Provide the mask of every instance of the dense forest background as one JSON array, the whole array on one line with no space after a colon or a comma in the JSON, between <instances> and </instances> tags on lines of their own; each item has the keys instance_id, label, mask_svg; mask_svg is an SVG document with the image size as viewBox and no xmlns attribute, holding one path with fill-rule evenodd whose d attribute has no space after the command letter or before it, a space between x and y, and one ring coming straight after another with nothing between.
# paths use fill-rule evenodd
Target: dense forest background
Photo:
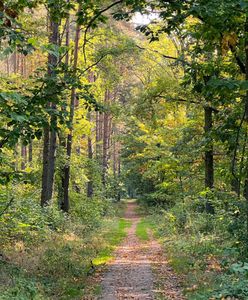
<instances>
[{"instance_id":1,"label":"dense forest background","mask_svg":"<svg viewBox=\"0 0 248 300\"><path fill-rule=\"evenodd\" d=\"M213 0L160 1L132 0L102 1L10 0L0 2L0 82L0 165L0 223L1 241L0 264L1 299L75 299L96 293L87 283L89 275L110 257L113 249L122 240L127 223L121 218L123 205L120 200L124 198L136 198L147 215L145 223L164 244L173 268L184 277L184 292L189 299L248 299L248 67L248 0Z\"/></svg>"}]
</instances>

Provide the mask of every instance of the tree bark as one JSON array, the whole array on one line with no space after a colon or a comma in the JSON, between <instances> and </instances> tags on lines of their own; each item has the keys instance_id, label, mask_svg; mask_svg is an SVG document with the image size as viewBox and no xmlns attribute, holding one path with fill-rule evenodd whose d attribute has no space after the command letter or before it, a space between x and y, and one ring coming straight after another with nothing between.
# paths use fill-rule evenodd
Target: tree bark
<instances>
[{"instance_id":1,"label":"tree bark","mask_svg":"<svg viewBox=\"0 0 248 300\"><path fill-rule=\"evenodd\" d=\"M99 163L100 164L101 164L102 158L102 145L101 145L103 138L103 122L104 114L99 112L96 112L96 158Z\"/></svg>"},{"instance_id":2,"label":"tree bark","mask_svg":"<svg viewBox=\"0 0 248 300\"><path fill-rule=\"evenodd\" d=\"M19 156L18 149L18 142L15 146L14 153L15 162L14 163L14 167L15 171L18 171L19 167L18 156Z\"/></svg>"},{"instance_id":3,"label":"tree bark","mask_svg":"<svg viewBox=\"0 0 248 300\"><path fill-rule=\"evenodd\" d=\"M27 150L26 146L22 144L21 147L21 158L22 156L21 165L21 170L25 170L27 161Z\"/></svg>"},{"instance_id":4,"label":"tree bark","mask_svg":"<svg viewBox=\"0 0 248 300\"><path fill-rule=\"evenodd\" d=\"M49 127L48 125L45 129L44 127L43 138L43 160L42 179L41 200L41 206L43 206L47 205L50 199L48 199L48 182L49 164L49 146L50 134Z\"/></svg>"},{"instance_id":5,"label":"tree bark","mask_svg":"<svg viewBox=\"0 0 248 300\"><path fill-rule=\"evenodd\" d=\"M33 142L31 141L29 145L28 157L28 161L31 165L32 164L33 158Z\"/></svg>"},{"instance_id":6,"label":"tree bark","mask_svg":"<svg viewBox=\"0 0 248 300\"><path fill-rule=\"evenodd\" d=\"M246 200L246 225L247 227L246 234L248 237L248 158L246 161L245 171L244 188L244 189L243 193ZM248 17L246 17L245 28L244 27L245 35L245 78L247 82L248 80L248 35ZM248 121L248 91L246 92L245 101L245 112L244 110L245 116L244 120L246 124L246 129L247 131Z\"/></svg>"},{"instance_id":7,"label":"tree bark","mask_svg":"<svg viewBox=\"0 0 248 300\"><path fill-rule=\"evenodd\" d=\"M93 184L92 171L90 168L88 176L89 181L87 183L87 197L90 198L93 196ZM93 160L93 152L92 141L91 136L88 136L88 160L91 161ZM89 111L88 116L88 120L91 121L91 114Z\"/></svg>"},{"instance_id":8,"label":"tree bark","mask_svg":"<svg viewBox=\"0 0 248 300\"><path fill-rule=\"evenodd\" d=\"M208 106L207 105L204 109L205 124L204 128L205 132L205 136L209 139L209 141L206 146L205 153L205 188L208 189L212 190L214 186L214 167L213 146L213 141L210 135L212 130L213 125L212 116L212 108ZM206 211L209 213L213 214L214 212L214 208L211 202L207 200L206 205Z\"/></svg>"},{"instance_id":9,"label":"tree bark","mask_svg":"<svg viewBox=\"0 0 248 300\"><path fill-rule=\"evenodd\" d=\"M54 114L50 121L50 127L49 125L44 129L43 150L43 162L42 181L41 202L41 206L47 206L52 197L54 180L55 164L56 139L56 118ZM49 32L50 30L49 41L50 44L58 45L59 37L59 24L51 19L50 20L50 25ZM48 58L48 76L51 78L54 74L54 69L56 66L58 59L55 54L49 53ZM47 107L55 111L56 109L56 104L50 102Z\"/></svg>"},{"instance_id":10,"label":"tree bark","mask_svg":"<svg viewBox=\"0 0 248 300\"><path fill-rule=\"evenodd\" d=\"M119 152L118 154L118 183L120 183L121 171L121 162ZM119 188L118 187L117 201L119 202L121 199L121 192Z\"/></svg>"},{"instance_id":11,"label":"tree bark","mask_svg":"<svg viewBox=\"0 0 248 300\"><path fill-rule=\"evenodd\" d=\"M61 208L64 212L68 212L69 210L69 194L70 172L70 165L72 148L73 128L73 124L75 107L76 95L76 90L74 86L71 91L70 110L69 120L70 124L70 132L67 137L67 147L66 151L67 157L67 163L64 168L63 173L64 171L64 182L63 191L64 195L63 200L61 203ZM80 32L81 26L77 22L76 30L74 46L74 59L73 70L75 76L78 62L78 54L79 46ZM81 9L81 6L79 6L79 13Z\"/></svg>"},{"instance_id":12,"label":"tree bark","mask_svg":"<svg viewBox=\"0 0 248 300\"><path fill-rule=\"evenodd\" d=\"M88 198L92 198L93 196L93 174L91 166L92 165L93 155L93 147L92 143L91 132L88 137L88 160L90 164L89 164L87 188L87 196ZM90 72L88 78L89 82L93 83L95 81L95 77L93 72ZM91 122L92 120L92 114L89 110L88 115L88 121Z\"/></svg>"},{"instance_id":13,"label":"tree bark","mask_svg":"<svg viewBox=\"0 0 248 300\"><path fill-rule=\"evenodd\" d=\"M106 179L108 167L108 154L109 136L109 114L108 112L104 112L103 119L103 145L102 152L103 150L102 159L102 179L103 185L106 185ZM104 101L106 105L109 101L109 90L106 90L105 92L105 96Z\"/></svg>"},{"instance_id":14,"label":"tree bark","mask_svg":"<svg viewBox=\"0 0 248 300\"><path fill-rule=\"evenodd\" d=\"M58 185L58 205L61 209L62 208L64 200L64 188L65 184L64 171L64 166L59 170L60 181ZM69 60L70 56L69 53L70 33L70 15L68 15L65 26L66 33L65 46L68 50L65 57L65 64L68 68L69 64ZM59 141L60 147L64 150L62 151L66 151L66 136L62 131L61 134L59 137ZM67 3L69 3L69 0L67 0ZM64 108L63 108L64 110L66 109Z\"/></svg>"}]
</instances>

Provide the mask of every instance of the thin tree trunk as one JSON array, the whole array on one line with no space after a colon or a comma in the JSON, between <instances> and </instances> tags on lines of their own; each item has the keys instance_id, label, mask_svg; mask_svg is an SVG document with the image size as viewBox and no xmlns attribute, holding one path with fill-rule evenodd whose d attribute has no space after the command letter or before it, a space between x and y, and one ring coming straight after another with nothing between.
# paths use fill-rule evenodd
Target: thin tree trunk
<instances>
[{"instance_id":1,"label":"thin tree trunk","mask_svg":"<svg viewBox=\"0 0 248 300\"><path fill-rule=\"evenodd\" d=\"M92 171L90 168L88 177L89 181L87 183L87 197L90 198L93 196L93 186ZM93 152L92 141L91 136L88 136L88 160L91 161L93 160ZM89 111L88 116L88 120L91 121L91 114Z\"/></svg>"},{"instance_id":2,"label":"thin tree trunk","mask_svg":"<svg viewBox=\"0 0 248 300\"><path fill-rule=\"evenodd\" d=\"M61 208L64 212L68 212L69 210L69 193L70 171L70 164L72 148L72 141L74 113L75 109L76 93L75 87L74 87L71 92L70 111L69 121L70 123L70 132L67 137L67 158L68 162L65 167L64 170L64 185L63 190L64 194L63 201L61 204ZM75 39L74 52L74 63L73 65L74 75L76 75L76 71L78 62L78 52L79 48L80 30L81 27L77 22ZM79 6L79 13L81 9L81 6Z\"/></svg>"},{"instance_id":3,"label":"thin tree trunk","mask_svg":"<svg viewBox=\"0 0 248 300\"><path fill-rule=\"evenodd\" d=\"M62 206L63 201L64 203L64 189L65 183L64 172L64 168L63 166L60 170L59 174L60 176L60 183L58 186L58 204L61 209ZM69 47L70 39L70 15L68 15L66 22L66 36L65 45L68 49ZM62 132L59 138L60 142L59 142L62 149L66 151L66 137L64 133ZM68 68L69 64L69 60L70 56L69 53L69 49L68 50L65 57L65 64ZM69 4L69 0L67 1Z\"/></svg>"},{"instance_id":4,"label":"thin tree trunk","mask_svg":"<svg viewBox=\"0 0 248 300\"><path fill-rule=\"evenodd\" d=\"M33 158L33 142L31 141L29 145L28 157L28 161L31 165L32 164Z\"/></svg>"},{"instance_id":5,"label":"thin tree trunk","mask_svg":"<svg viewBox=\"0 0 248 300\"><path fill-rule=\"evenodd\" d=\"M239 198L240 194L240 179L237 174L234 178L234 176L232 173L231 184L231 190L237 194ZM237 166L237 159L235 156L234 161L235 159L234 164L234 166L231 166L231 170L234 174L238 173L236 172Z\"/></svg>"},{"instance_id":6,"label":"thin tree trunk","mask_svg":"<svg viewBox=\"0 0 248 300\"><path fill-rule=\"evenodd\" d=\"M25 170L27 161L27 150L26 146L22 144L21 147L21 158L22 156L21 165L21 170Z\"/></svg>"},{"instance_id":7,"label":"thin tree trunk","mask_svg":"<svg viewBox=\"0 0 248 300\"><path fill-rule=\"evenodd\" d=\"M16 51L12 54L11 61L12 59L13 73L17 73L17 56Z\"/></svg>"},{"instance_id":8,"label":"thin tree trunk","mask_svg":"<svg viewBox=\"0 0 248 300\"><path fill-rule=\"evenodd\" d=\"M118 182L120 182L121 172L121 166L120 155L118 155ZM119 202L121 199L121 192L119 188L118 190L117 201Z\"/></svg>"},{"instance_id":9,"label":"thin tree trunk","mask_svg":"<svg viewBox=\"0 0 248 300\"><path fill-rule=\"evenodd\" d=\"M247 227L246 234L248 237L248 158L246 162L245 173L244 187L244 191L243 193L246 200L246 217ZM248 35L248 17L246 17L245 28L245 70L246 71L245 78L247 82L248 80ZM245 116L244 120L246 124L246 129L247 131L248 119L248 92L246 92L245 101Z\"/></svg>"},{"instance_id":10,"label":"thin tree trunk","mask_svg":"<svg viewBox=\"0 0 248 300\"><path fill-rule=\"evenodd\" d=\"M50 134L49 153L49 168L48 175L49 173L47 196L49 200L51 200L53 195L54 182L55 168L56 153L57 141L57 135L56 131L54 127L52 127L51 130ZM56 117L53 117L51 122L57 122ZM55 110L56 110L56 105L52 104L52 109Z\"/></svg>"},{"instance_id":11,"label":"thin tree trunk","mask_svg":"<svg viewBox=\"0 0 248 300\"><path fill-rule=\"evenodd\" d=\"M104 186L106 183L106 179L108 167L108 146L109 140L108 142L109 135L108 130L109 132L109 114L108 112L104 112L103 119L103 146L102 165L102 181ZM105 92L105 96L104 101L106 105L109 101L109 92L107 89Z\"/></svg>"},{"instance_id":12,"label":"thin tree trunk","mask_svg":"<svg viewBox=\"0 0 248 300\"><path fill-rule=\"evenodd\" d=\"M18 150L18 142L15 146L14 152L15 162L14 163L15 167L15 171L18 171L19 167L18 156L19 155Z\"/></svg>"},{"instance_id":13,"label":"thin tree trunk","mask_svg":"<svg viewBox=\"0 0 248 300\"><path fill-rule=\"evenodd\" d=\"M96 157L100 165L102 162L102 143L101 145L103 138L103 122L104 114L99 112L96 112Z\"/></svg>"},{"instance_id":14,"label":"thin tree trunk","mask_svg":"<svg viewBox=\"0 0 248 300\"><path fill-rule=\"evenodd\" d=\"M68 15L66 22L66 38L65 45L68 49L69 46L70 40L70 15ZM69 48L68 50L65 57L65 62L66 66L69 66ZM69 0L67 1L69 4Z\"/></svg>"},{"instance_id":15,"label":"thin tree trunk","mask_svg":"<svg viewBox=\"0 0 248 300\"><path fill-rule=\"evenodd\" d=\"M17 60L16 65L17 63L17 73L20 73L20 54L18 53L16 53Z\"/></svg>"},{"instance_id":16,"label":"thin tree trunk","mask_svg":"<svg viewBox=\"0 0 248 300\"><path fill-rule=\"evenodd\" d=\"M7 57L6 60L6 70L8 77L10 74L10 70L9 61L9 57Z\"/></svg>"},{"instance_id":17,"label":"thin tree trunk","mask_svg":"<svg viewBox=\"0 0 248 300\"><path fill-rule=\"evenodd\" d=\"M44 127L43 140L43 162L42 177L42 181L41 200L41 205L43 206L47 205L50 199L48 197L48 185L49 167L49 150L50 132L49 127L48 125L45 129Z\"/></svg>"},{"instance_id":18,"label":"thin tree trunk","mask_svg":"<svg viewBox=\"0 0 248 300\"><path fill-rule=\"evenodd\" d=\"M96 130L95 128L96 137L95 135L96 145L96 149L95 153L96 155L96 159L99 159L100 153L100 114L97 110L96 115L95 124Z\"/></svg>"},{"instance_id":19,"label":"thin tree trunk","mask_svg":"<svg viewBox=\"0 0 248 300\"><path fill-rule=\"evenodd\" d=\"M93 174L92 169L93 168L89 167L88 173L87 191L87 196L88 198L92 198L93 194ZM91 134L88 137L88 160L90 163L91 164L89 166L93 165L91 163L93 159L93 150ZM95 77L93 72L90 72L88 78L89 82L93 83L95 81ZM88 121L91 122L92 120L92 115L90 111L88 113Z\"/></svg>"},{"instance_id":20,"label":"thin tree trunk","mask_svg":"<svg viewBox=\"0 0 248 300\"><path fill-rule=\"evenodd\" d=\"M117 176L117 160L116 147L117 149L116 145L116 141L114 139L113 144L113 173L115 180Z\"/></svg>"},{"instance_id":21,"label":"thin tree trunk","mask_svg":"<svg viewBox=\"0 0 248 300\"><path fill-rule=\"evenodd\" d=\"M213 147L213 141L211 137L210 137L212 129L213 124L212 119L212 108L208 106L207 105L204 109L205 123L205 128L204 126L205 134L209 140L209 141L206 146L205 155L205 188L212 190L214 186L214 168ZM206 211L211 214L214 213L214 208L212 204L207 199L206 207Z\"/></svg>"}]
</instances>

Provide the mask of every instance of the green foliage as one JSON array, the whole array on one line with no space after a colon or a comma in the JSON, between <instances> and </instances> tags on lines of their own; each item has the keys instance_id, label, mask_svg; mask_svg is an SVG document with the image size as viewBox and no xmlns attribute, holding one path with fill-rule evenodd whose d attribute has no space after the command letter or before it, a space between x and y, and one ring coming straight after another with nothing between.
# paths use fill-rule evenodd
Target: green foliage
<instances>
[{"instance_id":1,"label":"green foliage","mask_svg":"<svg viewBox=\"0 0 248 300\"><path fill-rule=\"evenodd\" d=\"M247 187L247 75L247 1L223 0L161 1L129 0L110 3L98 1L34 1L0 1L0 55L6 65L6 76L1 76L0 105L0 134L1 196L0 221L3 251L11 257L3 261L4 267L9 275L3 297L17 299L48 299L54 295L61 299L75 299L81 296L90 260L95 258L98 263L105 262L116 244L125 236L124 230L129 224L124 220L106 225L105 220L115 214L111 200L119 200L122 195L137 196L147 205L154 209L154 226L168 249L172 266L179 272L191 274L193 279L187 278L185 284L189 289L197 283L198 289L189 291L191 299L221 298L229 296L247 299L247 204L241 194ZM54 201L42 209L39 205L39 182L41 178L41 139L44 128L56 133L58 139ZM130 20L135 12L148 13L154 10L159 18L149 24L139 26L138 30L148 38L149 43L122 22L116 25L106 12L110 10L115 20ZM71 207L70 216L57 209L56 196L61 199L61 183L65 166L70 168L70 187ZM59 24L59 40L52 44L47 43L48 38L45 17L36 17L34 13L43 14L43 5L47 8L52 24ZM68 19L69 15L85 30L79 42L79 49L75 49L75 42L66 40L68 21L71 33L75 31L74 22ZM214 189L203 177L208 170L206 157L214 149ZM103 160L102 139L92 138L96 121L101 128L101 135L109 135L108 147ZM35 162L28 162L24 152L19 163L18 143L23 149L33 141ZM151 220L145 219L137 225L137 235L142 239L147 240ZM19 69L17 59L32 60L30 75ZM92 182L94 193L91 199L86 198L86 184ZM65 143L68 135L73 136L72 158ZM121 155L121 174L110 166ZM106 180L102 183L103 163L106 157L107 163ZM212 117L209 129L207 125L206 108L210 109ZM68 105L72 90L76 93L75 105ZM206 213L206 204L212 204L215 214ZM87 153L87 138L93 148L93 154ZM37 261L32 266L24 264L35 257ZM47 66L47 57L54 58L55 63ZM73 63L73 51L77 56L77 66ZM121 149L112 149L113 140ZM101 114L94 114L94 111L104 113L105 125ZM212 278L220 271L217 281ZM13 58L13 75L10 67ZM22 263L17 256L24 257ZM226 256L225 249L231 250Z\"/></svg>"},{"instance_id":2,"label":"green foliage","mask_svg":"<svg viewBox=\"0 0 248 300\"><path fill-rule=\"evenodd\" d=\"M184 285L185 290L189 299L222 299L225 297L235 297L239 299L246 299L247 295L247 276L246 251L247 245L245 236L246 224L246 218L245 213L242 207L245 203L245 201L236 197L234 193L221 193L217 191L210 196L215 209L215 215L206 214L204 210L206 200L204 196L208 192L202 192L198 197L192 196L186 196L182 202L177 202L175 206L169 209L164 209L160 207L149 209L152 214L149 218L153 224L156 235L162 239L171 264L175 271L186 275ZM243 262L237 262L240 258Z\"/></svg>"},{"instance_id":3,"label":"green foliage","mask_svg":"<svg viewBox=\"0 0 248 300\"><path fill-rule=\"evenodd\" d=\"M90 199L85 199L81 196L75 194L75 206L70 216L65 214L58 210L57 205L52 205L41 208L35 196L39 194L33 191L33 185L25 186L19 184L15 186L14 201L1 217L1 264L0 281L4 283L1 287L1 299L54 299L54 294L61 299L77 299L84 294L85 284L88 274L91 269L91 260L97 265L105 263L114 249L126 235L125 230L131 223L123 219L118 220L114 217L119 207L114 208L110 202L105 199L94 198Z\"/></svg>"},{"instance_id":4,"label":"green foliage","mask_svg":"<svg viewBox=\"0 0 248 300\"><path fill-rule=\"evenodd\" d=\"M84 224L85 228L83 230L86 232L95 228L100 226L102 218L105 216L109 216L113 215L114 211L113 212L111 201L108 200L103 198L87 198L83 199L81 194L75 194L72 203L75 201L75 203L72 209L72 215L73 215Z\"/></svg>"}]
</instances>

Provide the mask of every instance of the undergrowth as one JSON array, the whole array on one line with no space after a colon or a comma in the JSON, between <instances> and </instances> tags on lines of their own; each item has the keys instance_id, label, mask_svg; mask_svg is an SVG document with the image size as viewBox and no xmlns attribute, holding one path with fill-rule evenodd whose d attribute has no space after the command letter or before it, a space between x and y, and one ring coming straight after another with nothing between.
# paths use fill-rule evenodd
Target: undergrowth
<instances>
[{"instance_id":1,"label":"undergrowth","mask_svg":"<svg viewBox=\"0 0 248 300\"><path fill-rule=\"evenodd\" d=\"M70 215L63 214L53 205L41 209L38 199L20 193L20 197L15 194L15 200L9 209L0 219L1 244L0 263L0 300L18 300L81 299L85 292L87 278L100 265L106 263L116 245L118 245L125 236L125 229L129 226L129 222L118 217L120 205L115 205L105 199L94 198L89 200L82 198L78 195L77 204L72 210Z\"/></svg>"},{"instance_id":2,"label":"undergrowth","mask_svg":"<svg viewBox=\"0 0 248 300\"><path fill-rule=\"evenodd\" d=\"M140 237L146 238L146 234L143 227L144 223L152 223L155 234L161 241L164 246L166 254L172 267L183 279L183 285L186 298L191 300L224 299L248 299L248 272L247 247L245 229L246 224L245 215L241 214L241 208L244 204L242 199L233 199L232 195L214 195L213 200L215 207L215 215L205 213L202 209L203 204L201 198L193 197L186 197L180 202L176 203L174 207L170 208L154 207L146 209L151 213L141 222L139 232ZM225 201L230 196L229 202Z\"/></svg>"}]
</instances>

